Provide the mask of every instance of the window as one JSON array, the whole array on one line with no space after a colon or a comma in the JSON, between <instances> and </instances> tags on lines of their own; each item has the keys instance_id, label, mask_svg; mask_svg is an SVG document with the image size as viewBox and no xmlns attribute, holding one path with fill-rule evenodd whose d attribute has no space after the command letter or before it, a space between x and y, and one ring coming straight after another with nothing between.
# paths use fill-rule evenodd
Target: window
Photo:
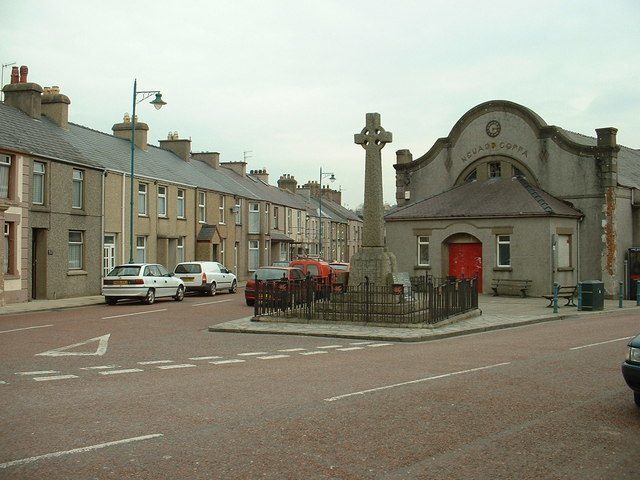
<instances>
[{"instance_id":1,"label":"window","mask_svg":"<svg viewBox=\"0 0 640 480\"><path fill-rule=\"evenodd\" d=\"M250 240L249 242L248 263L248 267L249 271L254 271L258 269L259 265L259 240Z\"/></svg>"},{"instance_id":2,"label":"window","mask_svg":"<svg viewBox=\"0 0 640 480\"><path fill-rule=\"evenodd\" d=\"M72 202L72 208L81 209L83 208L83 171L74 169L73 171Z\"/></svg>"},{"instance_id":3,"label":"window","mask_svg":"<svg viewBox=\"0 0 640 480\"><path fill-rule=\"evenodd\" d=\"M489 178L496 178L501 176L501 164L498 162L492 162L488 163L488 174Z\"/></svg>"},{"instance_id":4,"label":"window","mask_svg":"<svg viewBox=\"0 0 640 480\"><path fill-rule=\"evenodd\" d=\"M237 225L241 225L242 211L241 204L242 206L242 200L237 198L234 209L235 217L235 224Z\"/></svg>"},{"instance_id":5,"label":"window","mask_svg":"<svg viewBox=\"0 0 640 480\"><path fill-rule=\"evenodd\" d=\"M69 249L68 266L69 270L79 270L83 268L83 231L69 231L69 240L68 238Z\"/></svg>"},{"instance_id":6,"label":"window","mask_svg":"<svg viewBox=\"0 0 640 480\"><path fill-rule=\"evenodd\" d=\"M520 169L515 166L512 165L512 176L515 177L521 177L526 178L524 174Z\"/></svg>"},{"instance_id":7,"label":"window","mask_svg":"<svg viewBox=\"0 0 640 480\"><path fill-rule=\"evenodd\" d=\"M4 240L3 263L3 273L7 274L12 270L12 266L13 250L12 234L13 224L5 221L4 228Z\"/></svg>"},{"instance_id":8,"label":"window","mask_svg":"<svg viewBox=\"0 0 640 480\"><path fill-rule=\"evenodd\" d=\"M176 257L177 263L181 263L185 261L184 246L184 241L185 237L178 237L177 241L176 250Z\"/></svg>"},{"instance_id":9,"label":"window","mask_svg":"<svg viewBox=\"0 0 640 480\"><path fill-rule=\"evenodd\" d=\"M167 217L167 188L164 186L158 186L158 217Z\"/></svg>"},{"instance_id":10,"label":"window","mask_svg":"<svg viewBox=\"0 0 640 480\"><path fill-rule=\"evenodd\" d=\"M290 208L288 209L287 210L287 233L292 233L292 223L293 225L292 213L293 213L291 208Z\"/></svg>"},{"instance_id":11,"label":"window","mask_svg":"<svg viewBox=\"0 0 640 480\"><path fill-rule=\"evenodd\" d=\"M559 234L557 237L557 267L563 269L571 268L572 264L571 259L571 235L563 234Z\"/></svg>"},{"instance_id":12,"label":"window","mask_svg":"<svg viewBox=\"0 0 640 480\"><path fill-rule=\"evenodd\" d=\"M280 242L280 246L279 259L281 261L288 261L288 248L287 243L284 242Z\"/></svg>"},{"instance_id":13,"label":"window","mask_svg":"<svg viewBox=\"0 0 640 480\"><path fill-rule=\"evenodd\" d=\"M497 267L511 267L510 254L510 235L497 235Z\"/></svg>"},{"instance_id":14,"label":"window","mask_svg":"<svg viewBox=\"0 0 640 480\"><path fill-rule=\"evenodd\" d=\"M248 233L252 234L256 234L260 233L260 218L259 203L255 202L249 202L249 226Z\"/></svg>"},{"instance_id":15,"label":"window","mask_svg":"<svg viewBox=\"0 0 640 480\"><path fill-rule=\"evenodd\" d=\"M429 236L417 236L417 251L418 265L423 266L429 266Z\"/></svg>"},{"instance_id":16,"label":"window","mask_svg":"<svg viewBox=\"0 0 640 480\"><path fill-rule=\"evenodd\" d=\"M146 263L146 236L136 236L136 263Z\"/></svg>"},{"instance_id":17,"label":"window","mask_svg":"<svg viewBox=\"0 0 640 480\"><path fill-rule=\"evenodd\" d=\"M0 198L9 198L11 172L12 158L7 155L0 155Z\"/></svg>"},{"instance_id":18,"label":"window","mask_svg":"<svg viewBox=\"0 0 640 480\"><path fill-rule=\"evenodd\" d=\"M198 192L198 205L199 219L199 223L206 223L206 192Z\"/></svg>"},{"instance_id":19,"label":"window","mask_svg":"<svg viewBox=\"0 0 640 480\"><path fill-rule=\"evenodd\" d=\"M226 239L221 239L220 257L219 260L222 263L226 263L225 253L226 247Z\"/></svg>"},{"instance_id":20,"label":"window","mask_svg":"<svg viewBox=\"0 0 640 480\"><path fill-rule=\"evenodd\" d=\"M138 215L143 216L147 215L147 184L141 183L138 186Z\"/></svg>"},{"instance_id":21,"label":"window","mask_svg":"<svg viewBox=\"0 0 640 480\"><path fill-rule=\"evenodd\" d=\"M478 170L474 169L465 177L465 183L469 183L476 180L477 178L477 171Z\"/></svg>"},{"instance_id":22,"label":"window","mask_svg":"<svg viewBox=\"0 0 640 480\"><path fill-rule=\"evenodd\" d=\"M221 224L225 224L225 199L224 195L219 195L219 223Z\"/></svg>"},{"instance_id":23,"label":"window","mask_svg":"<svg viewBox=\"0 0 640 480\"><path fill-rule=\"evenodd\" d=\"M178 189L177 194L177 200L176 204L177 214L177 218L185 218L185 191L181 189Z\"/></svg>"},{"instance_id":24,"label":"window","mask_svg":"<svg viewBox=\"0 0 640 480\"><path fill-rule=\"evenodd\" d=\"M302 230L302 226L301 228L302 222L302 217L301 212L299 209L297 212L297 228L298 234L300 234Z\"/></svg>"},{"instance_id":25,"label":"window","mask_svg":"<svg viewBox=\"0 0 640 480\"><path fill-rule=\"evenodd\" d=\"M40 162L33 162L33 171L32 194L32 202L35 204L43 205L44 203L45 172L45 164Z\"/></svg>"},{"instance_id":26,"label":"window","mask_svg":"<svg viewBox=\"0 0 640 480\"><path fill-rule=\"evenodd\" d=\"M273 208L273 218L272 220L271 229L278 230L279 228L278 216L279 212L279 208L275 206Z\"/></svg>"}]
</instances>

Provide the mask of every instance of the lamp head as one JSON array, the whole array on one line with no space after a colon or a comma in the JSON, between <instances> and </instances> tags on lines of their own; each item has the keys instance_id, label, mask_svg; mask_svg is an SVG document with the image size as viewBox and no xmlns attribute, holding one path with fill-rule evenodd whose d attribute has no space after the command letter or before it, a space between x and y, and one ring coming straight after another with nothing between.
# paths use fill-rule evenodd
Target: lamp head
<instances>
[{"instance_id":1,"label":"lamp head","mask_svg":"<svg viewBox=\"0 0 640 480\"><path fill-rule=\"evenodd\" d=\"M151 103L158 110L167 103L163 101L161 93L160 94L159 92L155 94L155 99L149 103Z\"/></svg>"},{"instance_id":2,"label":"lamp head","mask_svg":"<svg viewBox=\"0 0 640 480\"><path fill-rule=\"evenodd\" d=\"M332 173L329 179L332 182L334 182L336 179L334 174Z\"/></svg>"}]
</instances>

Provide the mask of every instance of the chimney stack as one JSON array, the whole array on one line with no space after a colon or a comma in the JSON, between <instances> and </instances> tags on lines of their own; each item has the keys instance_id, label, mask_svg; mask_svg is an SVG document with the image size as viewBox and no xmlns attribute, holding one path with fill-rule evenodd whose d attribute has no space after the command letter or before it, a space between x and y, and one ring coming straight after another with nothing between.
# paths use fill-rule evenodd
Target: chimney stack
<instances>
[{"instance_id":1,"label":"chimney stack","mask_svg":"<svg viewBox=\"0 0 640 480\"><path fill-rule=\"evenodd\" d=\"M297 186L297 182L294 176L287 174L283 174L278 180L278 187L283 190L288 191L294 194L296 193Z\"/></svg>"},{"instance_id":2,"label":"chimney stack","mask_svg":"<svg viewBox=\"0 0 640 480\"><path fill-rule=\"evenodd\" d=\"M410 150L406 149L404 149L396 151L396 163L399 164L403 164L410 163L413 159Z\"/></svg>"},{"instance_id":3,"label":"chimney stack","mask_svg":"<svg viewBox=\"0 0 640 480\"><path fill-rule=\"evenodd\" d=\"M251 170L249 174L257 178L263 182L268 185L269 184L268 179L269 179L269 175L265 167L264 169L256 170Z\"/></svg>"},{"instance_id":4,"label":"chimney stack","mask_svg":"<svg viewBox=\"0 0 640 480\"><path fill-rule=\"evenodd\" d=\"M112 126L112 130L115 137L116 137L131 141L131 119L129 114L125 114L122 123L115 124ZM136 115L135 124L135 145L139 148L146 151L147 147L148 132L149 128L147 124L136 121L138 120Z\"/></svg>"},{"instance_id":5,"label":"chimney stack","mask_svg":"<svg viewBox=\"0 0 640 480\"><path fill-rule=\"evenodd\" d=\"M180 139L177 131L169 132L166 140L159 140L160 148L162 149L170 151L180 158L185 161L189 161L191 154L191 139Z\"/></svg>"},{"instance_id":6,"label":"chimney stack","mask_svg":"<svg viewBox=\"0 0 640 480\"><path fill-rule=\"evenodd\" d=\"M211 168L215 169L219 169L219 163L220 153L216 152L199 152L193 153L191 155L193 159L202 161L208 164Z\"/></svg>"},{"instance_id":7,"label":"chimney stack","mask_svg":"<svg viewBox=\"0 0 640 480\"><path fill-rule=\"evenodd\" d=\"M220 165L233 171L242 176L246 176L246 169L247 163L245 162L221 162Z\"/></svg>"},{"instance_id":8,"label":"chimney stack","mask_svg":"<svg viewBox=\"0 0 640 480\"><path fill-rule=\"evenodd\" d=\"M48 118L61 128L68 129L68 113L70 102L69 98L65 95L61 94L58 86L44 87L44 93L41 98L41 102L42 114Z\"/></svg>"},{"instance_id":9,"label":"chimney stack","mask_svg":"<svg viewBox=\"0 0 640 480\"><path fill-rule=\"evenodd\" d=\"M18 70L17 66L12 68L11 83L3 87L4 99L5 104L18 109L35 119L40 119L42 111L41 102L42 87L35 83L27 82L28 68L23 66Z\"/></svg>"}]
</instances>

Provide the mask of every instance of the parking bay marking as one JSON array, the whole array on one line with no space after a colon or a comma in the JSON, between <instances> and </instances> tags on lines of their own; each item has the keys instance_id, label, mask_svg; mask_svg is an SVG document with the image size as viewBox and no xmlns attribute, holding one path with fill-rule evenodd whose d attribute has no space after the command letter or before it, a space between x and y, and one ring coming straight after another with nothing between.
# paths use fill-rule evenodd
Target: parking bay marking
<instances>
[{"instance_id":1,"label":"parking bay marking","mask_svg":"<svg viewBox=\"0 0 640 480\"><path fill-rule=\"evenodd\" d=\"M480 367L438 375L410 381L369 389L357 392L350 393L323 399L328 402L331 402L358 395L362 395L384 390L408 385L420 383L433 380L440 379L462 374L486 370L502 366L510 365L511 361L497 364Z\"/></svg>"},{"instance_id":2,"label":"parking bay marking","mask_svg":"<svg viewBox=\"0 0 640 480\"><path fill-rule=\"evenodd\" d=\"M150 313L154 313L158 312L167 311L166 307L165 309L161 309L146 311L130 313L126 314L116 315L104 317L101 318L102 320L109 319L119 318L138 315L142 315Z\"/></svg>"},{"instance_id":3,"label":"parking bay marking","mask_svg":"<svg viewBox=\"0 0 640 480\"><path fill-rule=\"evenodd\" d=\"M142 436L98 444L65 451L60 451L41 455L8 462L0 464L0 469L3 469L15 466L29 464L41 460L55 458L78 453L83 453L108 447L112 446L119 445L161 437L164 435L162 434L151 434Z\"/></svg>"},{"instance_id":4,"label":"parking bay marking","mask_svg":"<svg viewBox=\"0 0 640 480\"><path fill-rule=\"evenodd\" d=\"M631 337L624 337L616 339L601 342L574 347L570 348L571 351L596 346L607 344L630 339Z\"/></svg>"},{"instance_id":5,"label":"parking bay marking","mask_svg":"<svg viewBox=\"0 0 640 480\"><path fill-rule=\"evenodd\" d=\"M45 325L35 326L20 328L12 329L10 330L0 331L0 335L2 333L7 333L19 331L34 329L49 327L53 326L53 324L49 324L51 325Z\"/></svg>"}]
</instances>

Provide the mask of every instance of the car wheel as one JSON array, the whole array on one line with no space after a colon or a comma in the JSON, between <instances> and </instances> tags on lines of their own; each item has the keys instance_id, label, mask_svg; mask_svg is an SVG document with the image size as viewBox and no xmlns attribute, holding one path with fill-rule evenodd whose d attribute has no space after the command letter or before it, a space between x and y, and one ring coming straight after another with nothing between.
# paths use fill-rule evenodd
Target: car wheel
<instances>
[{"instance_id":1,"label":"car wheel","mask_svg":"<svg viewBox=\"0 0 640 480\"><path fill-rule=\"evenodd\" d=\"M212 282L207 292L208 296L214 296L216 293L216 286L215 282Z\"/></svg>"},{"instance_id":2,"label":"car wheel","mask_svg":"<svg viewBox=\"0 0 640 480\"><path fill-rule=\"evenodd\" d=\"M175 297L174 295L174 300L177 301L182 301L184 298L184 288L183 286L179 286L177 290Z\"/></svg>"},{"instance_id":3,"label":"car wheel","mask_svg":"<svg viewBox=\"0 0 640 480\"><path fill-rule=\"evenodd\" d=\"M246 302L247 306L254 306L254 300L246 299Z\"/></svg>"},{"instance_id":4,"label":"car wheel","mask_svg":"<svg viewBox=\"0 0 640 480\"><path fill-rule=\"evenodd\" d=\"M229 293L235 294L237 291L237 283L235 279L232 283L230 290L229 288Z\"/></svg>"},{"instance_id":5,"label":"car wheel","mask_svg":"<svg viewBox=\"0 0 640 480\"><path fill-rule=\"evenodd\" d=\"M634 392L634 400L637 406L640 407L640 393L636 392Z\"/></svg>"},{"instance_id":6,"label":"car wheel","mask_svg":"<svg viewBox=\"0 0 640 480\"><path fill-rule=\"evenodd\" d=\"M105 300L106 304L110 305L114 305L116 304L118 299L114 297L105 297Z\"/></svg>"},{"instance_id":7,"label":"car wheel","mask_svg":"<svg viewBox=\"0 0 640 480\"><path fill-rule=\"evenodd\" d=\"M153 289L149 289L144 299L144 303L148 305L150 305L154 303L155 301L155 292Z\"/></svg>"}]
</instances>

